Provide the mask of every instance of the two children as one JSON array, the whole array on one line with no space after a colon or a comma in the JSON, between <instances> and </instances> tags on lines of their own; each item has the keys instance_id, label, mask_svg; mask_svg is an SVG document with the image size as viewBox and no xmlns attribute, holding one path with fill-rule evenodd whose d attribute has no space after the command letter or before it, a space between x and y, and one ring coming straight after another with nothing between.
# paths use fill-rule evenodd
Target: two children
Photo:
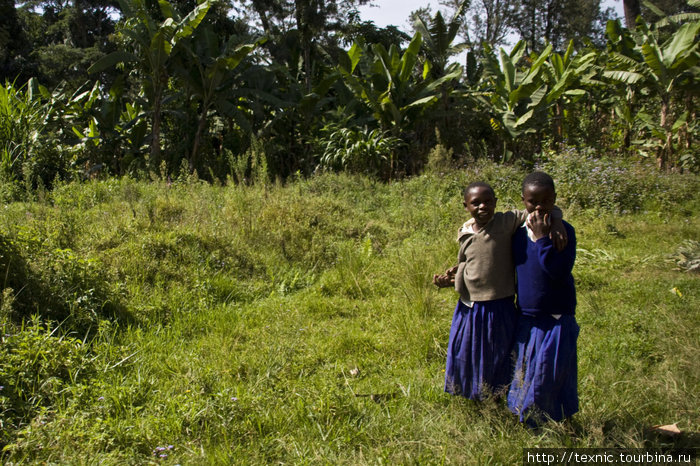
<instances>
[{"instance_id":1,"label":"two children","mask_svg":"<svg viewBox=\"0 0 700 466\"><path fill-rule=\"evenodd\" d=\"M541 398L537 377L543 374L533 371L535 366L544 371L546 364L533 363L532 355L548 353L541 344L529 345L529 332L540 323L520 320L514 304L515 284L515 265L513 253L517 242L519 272L518 279L518 304L522 305L520 296L536 295L548 302L554 302L549 295L552 289L559 289L557 284L531 293L525 290L539 290L539 279L551 272L560 273L560 267L555 270L550 266L559 255L575 249L575 241L567 242L567 234L573 238L573 229L561 221L561 211L554 206L554 185L540 186L542 180L538 176L525 178L523 194L527 210L495 213L496 199L494 191L488 184L480 182L470 184L465 190L464 206L473 217L459 229L458 238L460 243L458 265L432 279L439 288L454 285L460 296L453 318L449 340L446 366L445 391L454 394L460 394L471 399L481 399L489 393L504 390L510 383L509 406L524 419L531 409L539 408L555 420L557 415L550 414L550 402ZM528 276L539 259L538 252L524 249L522 226L529 217L544 251L544 271L539 275ZM517 335L518 352L522 341L522 353L518 353L519 384L514 380L511 353ZM567 400L566 416L573 414ZM575 342L574 338L574 367L575 363Z\"/></svg>"}]
</instances>

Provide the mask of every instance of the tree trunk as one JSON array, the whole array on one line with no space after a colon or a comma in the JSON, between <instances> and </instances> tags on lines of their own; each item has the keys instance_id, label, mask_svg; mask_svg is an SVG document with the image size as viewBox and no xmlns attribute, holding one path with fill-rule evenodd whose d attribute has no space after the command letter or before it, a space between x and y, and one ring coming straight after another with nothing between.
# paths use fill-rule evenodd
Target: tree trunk
<instances>
[{"instance_id":1,"label":"tree trunk","mask_svg":"<svg viewBox=\"0 0 700 466\"><path fill-rule=\"evenodd\" d=\"M563 140L563 123L564 113L563 104L561 101L557 101L554 106L553 130L554 136L554 140L555 146L559 146Z\"/></svg>"},{"instance_id":2,"label":"tree trunk","mask_svg":"<svg viewBox=\"0 0 700 466\"><path fill-rule=\"evenodd\" d=\"M657 154L657 165L659 170L665 169L671 160L672 150L673 150L672 141L672 129L668 123L669 101L669 96L663 96L662 98L660 114L660 124L664 131L665 135L665 139Z\"/></svg>"},{"instance_id":3,"label":"tree trunk","mask_svg":"<svg viewBox=\"0 0 700 466\"><path fill-rule=\"evenodd\" d=\"M200 142L203 133L206 128L207 122L208 109L208 105L206 105L201 112L197 128L195 135L194 140L191 156L189 162L189 168L191 172L194 172L197 162Z\"/></svg>"},{"instance_id":4,"label":"tree trunk","mask_svg":"<svg viewBox=\"0 0 700 466\"><path fill-rule=\"evenodd\" d=\"M152 120L152 137L150 154L152 167L157 167L160 162L160 138L161 116L161 102L162 86L158 82L154 91L153 113Z\"/></svg>"},{"instance_id":5,"label":"tree trunk","mask_svg":"<svg viewBox=\"0 0 700 466\"><path fill-rule=\"evenodd\" d=\"M623 4L624 12L626 27L631 30L635 29L636 22L636 18L641 15L641 8L639 0L623 0Z\"/></svg>"},{"instance_id":6,"label":"tree trunk","mask_svg":"<svg viewBox=\"0 0 700 466\"><path fill-rule=\"evenodd\" d=\"M310 93L312 86L311 75L312 71L311 60L311 46L312 36L311 25L309 24L313 6L307 0L295 0L295 17L297 25L297 29L300 33L305 75L304 80L306 93Z\"/></svg>"}]
</instances>

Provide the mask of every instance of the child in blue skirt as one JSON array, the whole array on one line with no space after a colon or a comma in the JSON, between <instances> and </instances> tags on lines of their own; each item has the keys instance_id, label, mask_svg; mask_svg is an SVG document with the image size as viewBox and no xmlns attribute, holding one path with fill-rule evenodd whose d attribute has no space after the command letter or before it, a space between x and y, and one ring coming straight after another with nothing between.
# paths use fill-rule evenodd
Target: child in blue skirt
<instances>
[{"instance_id":1,"label":"child in blue skirt","mask_svg":"<svg viewBox=\"0 0 700 466\"><path fill-rule=\"evenodd\" d=\"M577 358L576 349L579 330L575 317L576 296L572 271L575 261L576 243L575 232L572 226L563 221L569 242L563 250L557 251L549 237L550 229L549 221L556 198L554 183L550 176L542 172L534 172L524 179L522 189L523 202L530 215L525 226L519 228L513 237L513 256L517 273L517 304L521 314L517 324L515 350L517 354L515 371L508 395L508 406L511 411L519 416L520 421L535 426L548 419L560 421L578 412L577 373Z\"/></svg>"},{"instance_id":2,"label":"child in blue skirt","mask_svg":"<svg viewBox=\"0 0 700 466\"><path fill-rule=\"evenodd\" d=\"M454 286L460 297L454 313L448 342L445 381L445 392L477 400L493 392L499 392L507 388L512 376L511 352L518 315L514 306L515 278L511 247L511 237L528 216L526 211L495 212L497 199L491 186L483 182L474 182L464 190L464 206L472 218L459 229L458 236L459 244L458 265L433 278L433 282L439 287ZM561 228L555 236L563 248L566 240Z\"/></svg>"}]
</instances>

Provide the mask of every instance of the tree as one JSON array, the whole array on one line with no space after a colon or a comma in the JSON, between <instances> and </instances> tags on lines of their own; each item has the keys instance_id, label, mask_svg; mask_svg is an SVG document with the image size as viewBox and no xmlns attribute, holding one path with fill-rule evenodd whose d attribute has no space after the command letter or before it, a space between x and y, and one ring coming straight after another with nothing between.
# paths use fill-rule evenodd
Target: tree
<instances>
[{"instance_id":1,"label":"tree","mask_svg":"<svg viewBox=\"0 0 700 466\"><path fill-rule=\"evenodd\" d=\"M350 46L356 41L361 40L367 43L380 44L387 49L392 45L400 46L402 44L407 43L411 40L411 36L396 27L391 25L383 28L379 28L371 21L364 21L348 24L343 30L341 44L344 46Z\"/></svg>"},{"instance_id":2,"label":"tree","mask_svg":"<svg viewBox=\"0 0 700 466\"><path fill-rule=\"evenodd\" d=\"M600 0L520 0L517 14L513 18L513 25L527 45L528 50L538 52L544 49L550 43L555 51L561 51L569 40L573 39L577 45L581 44L583 39L587 37L602 44L604 35L604 26L610 11L602 12L600 8Z\"/></svg>"},{"instance_id":3,"label":"tree","mask_svg":"<svg viewBox=\"0 0 700 466\"><path fill-rule=\"evenodd\" d=\"M312 89L314 78L314 63L321 54L315 50L319 47L327 47L332 43L337 43L336 39L331 38L331 34L342 33L348 25L357 19L356 7L368 3L370 0L250 0L250 7L258 16L264 35L270 39L267 50L275 60L281 63L289 63L289 45L300 49L303 66L303 80L307 94ZM293 44L286 44L284 39L290 36L292 30L296 30L296 38Z\"/></svg>"},{"instance_id":4,"label":"tree","mask_svg":"<svg viewBox=\"0 0 700 466\"><path fill-rule=\"evenodd\" d=\"M564 123L567 105L586 94L582 86L583 82L590 81L590 72L597 57L596 52L590 52L584 55L575 54L573 39L563 55L552 53L544 65L544 82L548 85L545 101L548 107L553 110L552 127L553 138L554 142L559 143L564 139Z\"/></svg>"},{"instance_id":5,"label":"tree","mask_svg":"<svg viewBox=\"0 0 700 466\"><path fill-rule=\"evenodd\" d=\"M148 7L145 0L119 0L125 19L120 28L124 49L115 52L98 61L90 68L90 72L97 72L111 67L119 63L132 63L136 65L136 71L141 74L142 84L149 103L152 120L151 163L159 164L160 159L161 110L164 91L168 81L169 72L168 67L173 50L181 40L190 36L204 18L211 5L209 0L202 2L182 18L167 0L159 0L160 13L165 20L161 20Z\"/></svg>"},{"instance_id":6,"label":"tree","mask_svg":"<svg viewBox=\"0 0 700 466\"><path fill-rule=\"evenodd\" d=\"M481 50L482 44L487 43L493 48L503 45L513 28L517 11L517 2L506 0L441 0L441 4L448 7L448 11L463 11L463 20L460 27L460 34L472 49Z\"/></svg>"},{"instance_id":7,"label":"tree","mask_svg":"<svg viewBox=\"0 0 700 466\"><path fill-rule=\"evenodd\" d=\"M419 74L416 68L422 43L421 33L416 33L405 51L401 53L393 44L388 51L381 44L374 44L368 47L360 42L355 43L339 63L338 68L344 83L357 100L368 107L376 121L380 123L380 130L390 132L392 136L399 137L415 128L426 110L440 99L440 86L461 76L461 71L459 67L438 79L431 79L429 73L430 66L428 62L424 63L423 72ZM389 167L393 171L393 160Z\"/></svg>"},{"instance_id":8,"label":"tree","mask_svg":"<svg viewBox=\"0 0 700 466\"><path fill-rule=\"evenodd\" d=\"M87 70L91 64L113 49L107 38L114 32L114 22L112 15L115 11L111 0L28 0L18 10L18 15L22 28L22 38L25 42L22 53L22 67L45 84L53 87L65 81L70 89L75 90L90 78Z\"/></svg>"},{"instance_id":9,"label":"tree","mask_svg":"<svg viewBox=\"0 0 700 466\"><path fill-rule=\"evenodd\" d=\"M629 47L630 40L628 36L630 32L622 29L618 21L610 22L608 26L608 33L610 41L617 50L610 52L608 69L603 75L615 82L620 82L640 89L653 91L653 95L658 96L660 104L658 125L652 125L651 118L646 118L643 112L637 112L637 118L647 123L653 133L660 141L657 151L657 165L661 169L673 163L674 148L672 142L674 131L678 128L672 118L671 111L672 98L680 85L696 87L700 81L697 65L700 60L700 43L696 40L700 29L700 21L685 23L666 42L659 44L657 40L657 33L648 27L644 20L638 20L635 32L636 44L634 48Z\"/></svg>"},{"instance_id":10,"label":"tree","mask_svg":"<svg viewBox=\"0 0 700 466\"><path fill-rule=\"evenodd\" d=\"M508 161L516 152L513 147L522 136L535 133L539 128L537 116L541 114L541 110L547 93L547 87L542 79L543 65L553 50L550 44L540 55L532 54L530 66L522 70L518 70L518 64L525 54L525 41L520 40L509 54L501 47L498 58L488 45L485 49L484 85L486 88L482 98L483 105L492 113L491 124L492 128L501 135L503 143L503 160Z\"/></svg>"},{"instance_id":11,"label":"tree","mask_svg":"<svg viewBox=\"0 0 700 466\"><path fill-rule=\"evenodd\" d=\"M461 70L457 69L435 81L429 78L429 65L424 66L422 75L418 76L414 72L422 42L422 36L417 32L406 50L402 54L393 44L388 51L379 44L374 44L370 47L366 47L361 43L355 43L348 53L346 58L340 61L338 68L347 87L353 92L355 96L369 107L383 130L390 130L396 137L406 130L411 122L415 122L415 118L428 105L437 102L439 95L436 91L442 83L456 79L461 75Z\"/></svg>"},{"instance_id":12,"label":"tree","mask_svg":"<svg viewBox=\"0 0 700 466\"><path fill-rule=\"evenodd\" d=\"M19 71L19 67L16 58L24 52L23 41L23 31L15 7L14 0L0 0L0 17L4 18L0 27L0 81L8 80L12 81L16 78Z\"/></svg>"},{"instance_id":13,"label":"tree","mask_svg":"<svg viewBox=\"0 0 700 466\"><path fill-rule=\"evenodd\" d=\"M413 23L415 31L419 33L423 39L423 44L421 49L430 64L430 73L433 78L437 79L452 71L452 67L449 59L466 48L466 43L454 44L455 39L462 23L462 10L457 10L447 23L440 12L436 13L434 17L427 22L421 17L417 17Z\"/></svg>"},{"instance_id":14,"label":"tree","mask_svg":"<svg viewBox=\"0 0 700 466\"><path fill-rule=\"evenodd\" d=\"M211 28L204 28L191 46L187 46L187 61L177 68L178 74L199 102L199 117L189 160L190 171L198 167L201 139L209 123L210 111L215 105L221 107L235 105L236 93L235 85L233 81L234 72L248 55L256 49L264 40L248 44L236 44L236 37L231 37L226 43L221 44L215 30Z\"/></svg>"},{"instance_id":15,"label":"tree","mask_svg":"<svg viewBox=\"0 0 700 466\"><path fill-rule=\"evenodd\" d=\"M447 23L443 18L442 13L438 12L427 24L422 17L417 17L414 22L414 29L424 38L421 50L425 57L424 62L432 79L437 80L454 73L462 73L459 65L449 59L466 48L465 43L453 44L462 24L463 11L460 7ZM452 134L450 127L454 127L454 118L451 118L450 106L452 98L452 92L457 84L456 80L447 80L439 86L441 106L440 130L443 137Z\"/></svg>"}]
</instances>

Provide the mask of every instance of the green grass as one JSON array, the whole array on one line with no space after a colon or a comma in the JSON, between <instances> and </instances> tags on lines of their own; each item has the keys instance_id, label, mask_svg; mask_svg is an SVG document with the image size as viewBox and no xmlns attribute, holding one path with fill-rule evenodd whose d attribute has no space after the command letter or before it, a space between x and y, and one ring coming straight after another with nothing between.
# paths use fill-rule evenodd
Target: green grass
<instances>
[{"instance_id":1,"label":"green grass","mask_svg":"<svg viewBox=\"0 0 700 466\"><path fill-rule=\"evenodd\" d=\"M455 232L464 219L460 189L476 176L494 181L503 208L517 207L519 170L482 165L463 173L419 177L390 184L342 175L323 175L284 186L223 187L197 183L138 182L128 179L63 185L39 201L6 205L0 218L0 234L6 241L3 263L21 264L22 276L8 273L4 288L20 279L37 288L6 291L1 310L5 325L1 361L31 361L23 371L0 361L3 461L84 464L374 463L507 464L520 462L525 447L620 447L685 446L697 440L700 376L698 334L700 327L700 276L679 270L669 258L688 240L700 240L700 204L697 198L655 201L653 195L625 215L567 204L567 192L559 192L566 218L576 227L579 251L575 274L578 290L580 411L571 422L552 423L536 433L522 427L499 401L477 403L443 394L445 349L456 295L450 290L437 290L430 282L432 275L451 265L456 254ZM650 435L651 425L676 423L686 434L675 440ZM26 323L22 329L18 322L32 314L63 319L60 327ZM697 177L677 177L681 192L697 192Z\"/></svg>"}]
</instances>

